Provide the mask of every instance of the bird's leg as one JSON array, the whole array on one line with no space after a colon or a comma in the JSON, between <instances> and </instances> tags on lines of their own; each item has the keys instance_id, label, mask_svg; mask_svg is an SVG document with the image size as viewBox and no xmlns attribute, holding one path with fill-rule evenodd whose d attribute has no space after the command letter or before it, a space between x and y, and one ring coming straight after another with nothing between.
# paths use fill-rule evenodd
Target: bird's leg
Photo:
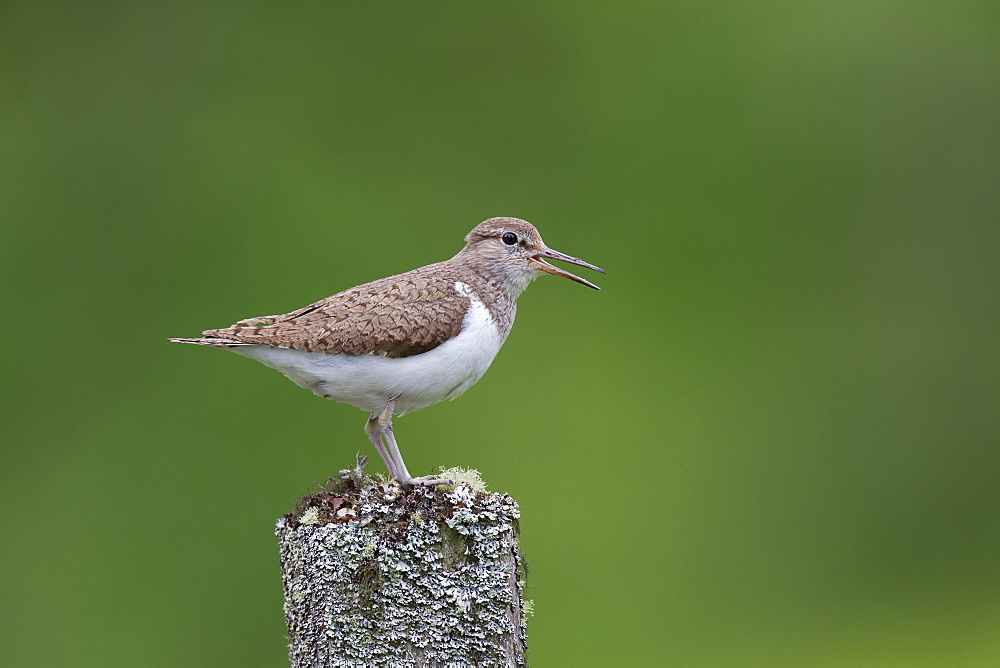
<instances>
[{"instance_id":1,"label":"bird's leg","mask_svg":"<svg viewBox=\"0 0 1000 668\"><path fill-rule=\"evenodd\" d=\"M403 461L397 445L394 438L391 419L398 396L390 397L382 414L377 417L380 430L385 439L388 453L393 463L394 477L405 487L410 479L410 475Z\"/></svg>"},{"instance_id":2,"label":"bird's leg","mask_svg":"<svg viewBox=\"0 0 1000 668\"><path fill-rule=\"evenodd\" d=\"M390 477L398 479L398 474L396 470L395 463L389 454L383 441L382 431L380 425L380 416L373 413L365 424L365 432L372 443L387 469Z\"/></svg>"},{"instance_id":3,"label":"bird's leg","mask_svg":"<svg viewBox=\"0 0 1000 668\"><path fill-rule=\"evenodd\" d=\"M404 463L393 433L391 419L398 395L389 400L385 409L378 419L389 452L396 467L396 478L404 488L414 485L452 485L452 481L436 475L424 476L416 478L411 477Z\"/></svg>"}]
</instances>

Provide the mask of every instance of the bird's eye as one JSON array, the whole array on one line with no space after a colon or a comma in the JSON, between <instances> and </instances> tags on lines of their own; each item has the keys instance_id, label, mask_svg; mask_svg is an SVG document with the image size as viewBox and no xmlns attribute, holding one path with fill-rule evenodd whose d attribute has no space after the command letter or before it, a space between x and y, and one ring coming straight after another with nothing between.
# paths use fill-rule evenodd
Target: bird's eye
<instances>
[{"instance_id":1,"label":"bird's eye","mask_svg":"<svg viewBox=\"0 0 1000 668\"><path fill-rule=\"evenodd\" d=\"M502 241L507 245L513 245L517 243L518 239L517 235L512 232L506 232L501 236Z\"/></svg>"}]
</instances>

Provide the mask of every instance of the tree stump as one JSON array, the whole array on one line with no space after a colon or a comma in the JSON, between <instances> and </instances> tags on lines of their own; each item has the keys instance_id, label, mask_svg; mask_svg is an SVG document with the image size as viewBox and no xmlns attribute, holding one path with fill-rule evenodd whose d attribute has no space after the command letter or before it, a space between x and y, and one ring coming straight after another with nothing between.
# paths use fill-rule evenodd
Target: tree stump
<instances>
[{"instance_id":1,"label":"tree stump","mask_svg":"<svg viewBox=\"0 0 1000 668\"><path fill-rule=\"evenodd\" d=\"M403 491L396 482L362 481L359 471L329 480L320 492L301 499L294 512L277 521L291 666L435 666L439 665L518 666L525 665L526 633L522 592L524 571L517 541L519 507L507 494L486 493L478 480L443 488L416 487Z\"/></svg>"}]
</instances>

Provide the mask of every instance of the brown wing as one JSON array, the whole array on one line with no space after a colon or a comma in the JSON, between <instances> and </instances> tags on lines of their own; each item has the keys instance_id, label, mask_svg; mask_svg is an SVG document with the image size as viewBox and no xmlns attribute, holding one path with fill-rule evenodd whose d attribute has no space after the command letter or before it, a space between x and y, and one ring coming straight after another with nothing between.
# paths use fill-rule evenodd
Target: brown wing
<instances>
[{"instance_id":1,"label":"brown wing","mask_svg":"<svg viewBox=\"0 0 1000 668\"><path fill-rule=\"evenodd\" d=\"M434 280L421 270L380 280L345 291L288 314L243 320L228 328L204 331L205 337L309 351L352 354L375 353L394 358L412 356L430 350L459 334L470 299L455 290L454 282L446 279Z\"/></svg>"}]
</instances>

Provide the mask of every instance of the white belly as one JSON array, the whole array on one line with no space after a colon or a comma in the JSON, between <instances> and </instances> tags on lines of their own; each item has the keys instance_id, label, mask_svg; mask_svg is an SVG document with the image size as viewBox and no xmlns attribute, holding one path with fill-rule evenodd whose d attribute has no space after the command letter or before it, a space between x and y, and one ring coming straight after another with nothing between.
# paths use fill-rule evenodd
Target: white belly
<instances>
[{"instance_id":1,"label":"white belly","mask_svg":"<svg viewBox=\"0 0 1000 668\"><path fill-rule=\"evenodd\" d=\"M459 335L425 353L404 358L390 358L374 354L356 355L333 354L277 348L263 345L247 345L230 348L234 352L255 359L281 372L301 387L308 388L319 396L377 413L382 411L391 397L399 395L394 414L399 415L425 407L443 400L457 397L479 380L489 367L509 332L500 330L486 307L471 294L471 305Z\"/></svg>"}]
</instances>

